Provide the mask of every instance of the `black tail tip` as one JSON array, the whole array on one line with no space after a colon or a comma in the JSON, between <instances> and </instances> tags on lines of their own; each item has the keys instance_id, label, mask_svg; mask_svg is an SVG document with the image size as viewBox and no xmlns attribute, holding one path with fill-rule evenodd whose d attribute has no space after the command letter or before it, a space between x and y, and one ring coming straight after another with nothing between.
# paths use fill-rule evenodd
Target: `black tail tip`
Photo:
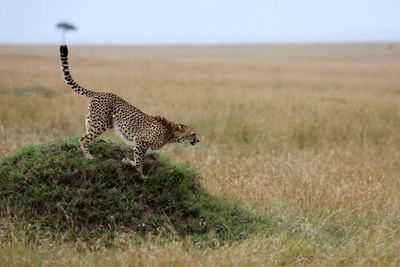
<instances>
[{"instance_id":1,"label":"black tail tip","mask_svg":"<svg viewBox=\"0 0 400 267\"><path fill-rule=\"evenodd\" d=\"M66 57L68 54L68 49L66 45L61 45L60 48L60 55L64 57Z\"/></svg>"}]
</instances>

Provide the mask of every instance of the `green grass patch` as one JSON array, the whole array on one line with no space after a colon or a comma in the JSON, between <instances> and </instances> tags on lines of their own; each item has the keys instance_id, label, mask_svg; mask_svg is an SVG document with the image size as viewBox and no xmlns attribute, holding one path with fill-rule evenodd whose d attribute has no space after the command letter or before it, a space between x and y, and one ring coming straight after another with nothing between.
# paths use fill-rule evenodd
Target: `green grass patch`
<instances>
[{"instance_id":1,"label":"green grass patch","mask_svg":"<svg viewBox=\"0 0 400 267\"><path fill-rule=\"evenodd\" d=\"M141 236L166 234L181 238L188 238L194 241L205 241L213 239L238 241L254 233L271 229L272 223L269 219L255 214L242 208L237 204L207 193L200 183L201 177L187 165L175 164L166 158L156 153L147 154L145 160L145 176L141 176L132 168L121 163L122 158L132 155L132 149L126 145L113 143L100 140L92 142L90 148L95 159L91 161L84 160L76 137L40 145L29 145L0 160L0 217L6 218L26 229L34 229L53 237L88 240L101 238L112 239L116 234L124 232L134 232Z\"/></svg>"}]
</instances>

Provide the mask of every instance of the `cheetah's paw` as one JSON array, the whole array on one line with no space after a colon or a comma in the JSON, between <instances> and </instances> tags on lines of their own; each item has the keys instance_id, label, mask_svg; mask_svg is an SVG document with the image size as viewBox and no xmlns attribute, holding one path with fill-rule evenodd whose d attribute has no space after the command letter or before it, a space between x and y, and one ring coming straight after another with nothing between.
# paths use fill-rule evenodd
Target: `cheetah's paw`
<instances>
[{"instance_id":1,"label":"cheetah's paw","mask_svg":"<svg viewBox=\"0 0 400 267\"><path fill-rule=\"evenodd\" d=\"M128 158L124 158L123 160L122 158L122 163L128 165L132 165L130 166L136 167L136 162L135 162Z\"/></svg>"},{"instance_id":2,"label":"cheetah's paw","mask_svg":"<svg viewBox=\"0 0 400 267\"><path fill-rule=\"evenodd\" d=\"M87 160L93 160L94 158L92 155L88 154L89 155L85 155L84 158Z\"/></svg>"}]
</instances>

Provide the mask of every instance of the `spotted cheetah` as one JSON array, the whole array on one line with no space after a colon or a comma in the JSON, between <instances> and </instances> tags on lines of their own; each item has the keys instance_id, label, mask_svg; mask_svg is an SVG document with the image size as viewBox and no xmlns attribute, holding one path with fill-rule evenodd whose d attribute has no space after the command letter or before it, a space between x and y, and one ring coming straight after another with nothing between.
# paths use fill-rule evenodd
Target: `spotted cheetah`
<instances>
[{"instance_id":1,"label":"spotted cheetah","mask_svg":"<svg viewBox=\"0 0 400 267\"><path fill-rule=\"evenodd\" d=\"M86 117L86 133L80 140L80 147L83 152L85 158L90 160L94 157L89 153L88 145L93 139L101 134L107 129L114 128L119 135L126 141L133 146L133 159L125 158L122 162L133 166L141 173L143 173L143 157L147 149L151 149L156 150L168 143L181 143L194 145L199 141L193 128L184 125L172 122L161 116L152 116L145 113L130 104L123 99L113 93L92 91L84 88L79 85L72 79L68 63L68 49L65 44L60 47L60 57L62 70L65 82L76 92L89 98L88 113Z\"/></svg>"}]
</instances>

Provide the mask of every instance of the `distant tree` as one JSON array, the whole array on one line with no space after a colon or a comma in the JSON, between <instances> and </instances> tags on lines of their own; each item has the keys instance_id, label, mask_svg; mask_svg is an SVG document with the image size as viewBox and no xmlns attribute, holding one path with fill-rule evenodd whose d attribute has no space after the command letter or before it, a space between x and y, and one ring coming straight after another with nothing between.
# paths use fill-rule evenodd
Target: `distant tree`
<instances>
[{"instance_id":1,"label":"distant tree","mask_svg":"<svg viewBox=\"0 0 400 267\"><path fill-rule=\"evenodd\" d=\"M61 22L56 25L56 28L61 29L62 33L61 38L61 43L64 44L65 44L65 33L68 31L75 31L78 29L73 24L66 22Z\"/></svg>"}]
</instances>

